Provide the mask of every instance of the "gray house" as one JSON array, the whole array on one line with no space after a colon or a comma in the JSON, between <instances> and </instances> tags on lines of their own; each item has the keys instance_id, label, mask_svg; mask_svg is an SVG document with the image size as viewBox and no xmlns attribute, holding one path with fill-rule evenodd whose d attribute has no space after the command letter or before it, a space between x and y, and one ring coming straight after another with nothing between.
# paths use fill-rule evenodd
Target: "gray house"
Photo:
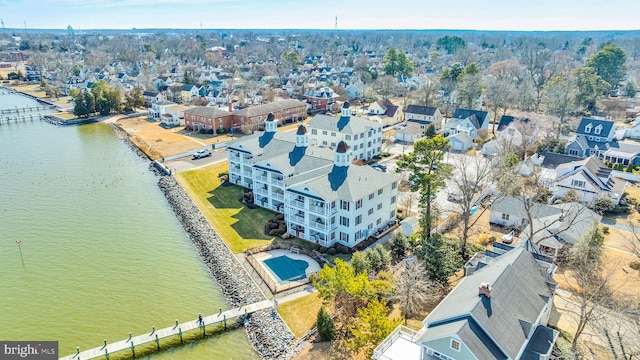
<instances>
[{"instance_id":1,"label":"gray house","mask_svg":"<svg viewBox=\"0 0 640 360\"><path fill-rule=\"evenodd\" d=\"M548 359L559 332L546 326L551 312L556 284L552 277L555 268L549 258L530 251L523 245L502 253L492 252L492 256L485 256L475 264L475 271L462 280L423 321L423 328L417 332L400 326L374 350L373 359L421 360L436 359Z\"/></svg>"}]
</instances>

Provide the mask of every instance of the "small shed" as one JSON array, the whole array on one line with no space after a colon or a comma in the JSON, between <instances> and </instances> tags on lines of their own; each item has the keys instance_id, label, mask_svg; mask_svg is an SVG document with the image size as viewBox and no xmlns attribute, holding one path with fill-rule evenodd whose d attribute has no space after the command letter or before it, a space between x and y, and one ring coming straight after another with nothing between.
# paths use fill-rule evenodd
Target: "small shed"
<instances>
[{"instance_id":1,"label":"small shed","mask_svg":"<svg viewBox=\"0 0 640 360\"><path fill-rule=\"evenodd\" d=\"M418 231L418 228L419 222L418 218L414 216L411 216L404 219L400 222L400 227L403 234L404 235L408 237L412 235L414 233Z\"/></svg>"},{"instance_id":2,"label":"small shed","mask_svg":"<svg viewBox=\"0 0 640 360\"><path fill-rule=\"evenodd\" d=\"M473 145L473 138L467 134L462 132L454 135L449 136L448 138L451 145L451 149L455 151L463 152L469 150Z\"/></svg>"}]
</instances>

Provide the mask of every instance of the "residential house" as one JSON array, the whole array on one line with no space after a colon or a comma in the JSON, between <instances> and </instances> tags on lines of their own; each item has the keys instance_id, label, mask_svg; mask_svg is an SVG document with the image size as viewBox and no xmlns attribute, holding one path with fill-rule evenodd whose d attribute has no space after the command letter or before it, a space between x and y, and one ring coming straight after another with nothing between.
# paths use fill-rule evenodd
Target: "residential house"
<instances>
[{"instance_id":1,"label":"residential house","mask_svg":"<svg viewBox=\"0 0 640 360\"><path fill-rule=\"evenodd\" d=\"M423 326L418 332L399 325L374 351L373 359L398 360L461 359L548 359L559 332L547 327L553 304L554 293L557 286L553 278L555 267L551 259L531 251L523 245L506 251L487 252L474 266L474 270L459 283L423 321Z\"/></svg>"},{"instance_id":2,"label":"residential house","mask_svg":"<svg viewBox=\"0 0 640 360\"><path fill-rule=\"evenodd\" d=\"M313 146L305 125L300 125L297 132L278 132L275 118L271 114L264 123L265 131L242 138L228 145L229 178L232 183L253 189L255 204L284 214L288 232L300 238L327 247L338 243L351 248L395 221L397 205L397 189L400 178L396 175L379 172L368 166L359 166L351 163L352 156L346 143L341 140L335 149Z\"/></svg>"},{"instance_id":3,"label":"residential house","mask_svg":"<svg viewBox=\"0 0 640 360\"><path fill-rule=\"evenodd\" d=\"M583 203L590 204L600 195L606 195L612 200L615 205L619 204L627 184L626 180L613 176L612 168L607 167L597 156L593 155L580 161L567 163L560 165L556 168L556 174L555 178L550 189L554 199L561 199L571 190L575 191L578 195Z\"/></svg>"},{"instance_id":4,"label":"residential house","mask_svg":"<svg viewBox=\"0 0 640 360\"><path fill-rule=\"evenodd\" d=\"M405 119L408 123L411 122L418 123L424 126L420 129L426 130L427 125L433 124L435 129L438 133L442 131L443 122L443 118L438 108L436 107L432 107L412 104L408 106L404 113L405 115Z\"/></svg>"},{"instance_id":5,"label":"residential house","mask_svg":"<svg viewBox=\"0 0 640 360\"><path fill-rule=\"evenodd\" d=\"M537 141L539 134L539 128L536 121L528 118L520 118L504 115L501 119L497 127L497 132L496 139L484 144L482 149L483 155L488 156L494 155L500 152L505 153L511 151L521 152L518 150L533 144Z\"/></svg>"},{"instance_id":6,"label":"residential house","mask_svg":"<svg viewBox=\"0 0 640 360\"><path fill-rule=\"evenodd\" d=\"M308 90L305 96L306 100L311 106L311 108L323 111L329 110L331 105L335 102L338 96L334 93L332 89L328 87L320 87L322 88L312 89Z\"/></svg>"},{"instance_id":7,"label":"residential house","mask_svg":"<svg viewBox=\"0 0 640 360\"><path fill-rule=\"evenodd\" d=\"M310 132L310 140L319 146L323 146L335 148L340 141L346 142L352 150L351 151L352 156L356 159L368 160L380 154L382 142L382 126L372 121L356 116L352 116L349 103L345 102L342 107L340 117L321 114L316 115L311 119L307 125Z\"/></svg>"},{"instance_id":8,"label":"residential house","mask_svg":"<svg viewBox=\"0 0 640 360\"><path fill-rule=\"evenodd\" d=\"M181 93L182 101L187 103L192 101L198 97L199 97L200 87L192 84L184 84L181 89Z\"/></svg>"},{"instance_id":9,"label":"residential house","mask_svg":"<svg viewBox=\"0 0 640 360\"><path fill-rule=\"evenodd\" d=\"M449 136L461 133L466 133L472 140L479 136L485 136L487 135L489 120L489 115L487 111L482 111L463 109L456 109L452 117L445 123L444 132L445 136Z\"/></svg>"},{"instance_id":10,"label":"residential house","mask_svg":"<svg viewBox=\"0 0 640 360\"><path fill-rule=\"evenodd\" d=\"M149 119L157 121L162 119L162 115L167 113L167 107L172 106L177 104L170 101L160 100L162 101L153 102L148 109L148 117Z\"/></svg>"},{"instance_id":11,"label":"residential house","mask_svg":"<svg viewBox=\"0 0 640 360\"><path fill-rule=\"evenodd\" d=\"M347 96L349 101L351 101L355 99L360 99L364 94L364 86L361 84L349 84L345 89L345 93Z\"/></svg>"},{"instance_id":12,"label":"residential house","mask_svg":"<svg viewBox=\"0 0 640 360\"><path fill-rule=\"evenodd\" d=\"M189 109L190 107L178 104L174 104L176 105L171 105L166 107L166 111L161 115L161 124L167 127L174 127L179 126L184 123L184 111Z\"/></svg>"},{"instance_id":13,"label":"residential house","mask_svg":"<svg viewBox=\"0 0 640 360\"><path fill-rule=\"evenodd\" d=\"M261 105L251 106L238 110L233 113L233 125L235 129L247 128L252 129L257 129L259 124L262 124L267 118L269 114L273 114L275 121L280 125L291 122L303 120L306 116L306 104L301 101L293 99L285 99Z\"/></svg>"},{"instance_id":14,"label":"residential house","mask_svg":"<svg viewBox=\"0 0 640 360\"><path fill-rule=\"evenodd\" d=\"M424 137L425 130L427 125L415 122L411 122L407 121L404 125L395 127L394 139L399 142L414 143Z\"/></svg>"},{"instance_id":15,"label":"residential house","mask_svg":"<svg viewBox=\"0 0 640 360\"><path fill-rule=\"evenodd\" d=\"M157 103L158 103L164 100L164 97L162 93L155 91L145 91L144 90L143 95L145 102L145 106L148 107L152 105L150 104Z\"/></svg>"},{"instance_id":16,"label":"residential house","mask_svg":"<svg viewBox=\"0 0 640 360\"><path fill-rule=\"evenodd\" d=\"M383 126L387 126L397 124L403 121L403 113L399 106L394 105L390 100L386 99L380 99L375 102L369 106L369 118Z\"/></svg>"},{"instance_id":17,"label":"residential house","mask_svg":"<svg viewBox=\"0 0 640 360\"><path fill-rule=\"evenodd\" d=\"M183 102L182 93L182 86L170 86L166 89L165 94L165 96L167 100L173 101L177 103L181 103Z\"/></svg>"},{"instance_id":18,"label":"residential house","mask_svg":"<svg viewBox=\"0 0 640 360\"><path fill-rule=\"evenodd\" d=\"M467 151L473 147L474 141L473 143L474 138L470 136L467 132L460 132L455 134L448 137L449 142L451 146L451 150L458 152L463 152Z\"/></svg>"}]
</instances>

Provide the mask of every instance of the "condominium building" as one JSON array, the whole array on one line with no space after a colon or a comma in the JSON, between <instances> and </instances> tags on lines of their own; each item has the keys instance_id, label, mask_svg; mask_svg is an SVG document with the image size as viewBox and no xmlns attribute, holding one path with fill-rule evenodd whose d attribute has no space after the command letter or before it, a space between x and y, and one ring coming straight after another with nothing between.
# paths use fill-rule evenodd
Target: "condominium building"
<instances>
[{"instance_id":1,"label":"condominium building","mask_svg":"<svg viewBox=\"0 0 640 360\"><path fill-rule=\"evenodd\" d=\"M313 144L320 146L330 147L335 149L340 141L344 141L348 145L351 150L351 156L355 159L369 160L381 153L382 139L382 126L375 122L356 116L352 116L349 103L345 102L342 107L341 114L339 118L333 116L320 114L314 116L307 125L310 131L309 137Z\"/></svg>"},{"instance_id":2,"label":"condominium building","mask_svg":"<svg viewBox=\"0 0 640 360\"><path fill-rule=\"evenodd\" d=\"M400 179L397 175L379 172L370 167L351 164L353 157L346 142L339 140L334 149L310 144L309 133L304 125L299 126L297 132L277 132L277 123L270 113L265 124L265 131L235 141L228 146L229 180L233 183L253 190L255 204L284 214L288 232L298 237L327 247L337 243L352 247L396 220L397 190Z\"/></svg>"}]
</instances>

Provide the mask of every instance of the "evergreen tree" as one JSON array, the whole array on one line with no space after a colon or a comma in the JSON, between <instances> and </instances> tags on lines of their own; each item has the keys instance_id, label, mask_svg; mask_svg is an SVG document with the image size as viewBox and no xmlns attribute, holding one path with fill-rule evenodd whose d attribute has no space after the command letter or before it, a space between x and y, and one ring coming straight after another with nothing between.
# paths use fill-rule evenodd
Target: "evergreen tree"
<instances>
[{"instance_id":1,"label":"evergreen tree","mask_svg":"<svg viewBox=\"0 0 640 360\"><path fill-rule=\"evenodd\" d=\"M324 306L322 306L319 311L317 315L317 319L316 326L320 337L322 341L330 341L334 339L335 333L334 323L330 316L327 312Z\"/></svg>"}]
</instances>

